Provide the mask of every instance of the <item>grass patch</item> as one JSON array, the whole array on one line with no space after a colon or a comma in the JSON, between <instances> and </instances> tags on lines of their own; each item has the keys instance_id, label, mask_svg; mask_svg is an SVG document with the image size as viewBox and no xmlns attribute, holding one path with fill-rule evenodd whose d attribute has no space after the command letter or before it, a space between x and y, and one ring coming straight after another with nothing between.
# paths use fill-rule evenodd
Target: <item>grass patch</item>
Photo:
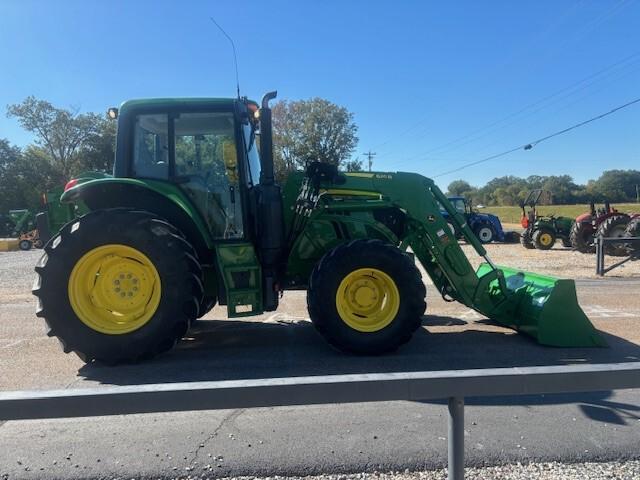
<instances>
[{"instance_id":1,"label":"grass patch","mask_svg":"<svg viewBox=\"0 0 640 480\"><path fill-rule=\"evenodd\" d=\"M589 211L589 205L585 204L577 205L556 205L542 206L538 207L539 214L546 215L554 214L556 216L565 216L574 218L581 214ZM498 216L503 223L520 223L521 209L517 206L490 206L479 210L480 212L493 214ZM621 204L613 204L613 207L624 213L640 212L640 204L636 203L623 203Z\"/></svg>"}]
</instances>

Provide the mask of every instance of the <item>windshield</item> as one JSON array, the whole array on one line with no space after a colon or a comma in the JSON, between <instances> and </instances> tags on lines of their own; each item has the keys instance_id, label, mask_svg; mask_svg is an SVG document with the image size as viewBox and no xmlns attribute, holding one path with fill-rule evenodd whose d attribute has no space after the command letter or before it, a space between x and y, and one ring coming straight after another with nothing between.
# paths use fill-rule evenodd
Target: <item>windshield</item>
<instances>
[{"instance_id":1,"label":"windshield","mask_svg":"<svg viewBox=\"0 0 640 480\"><path fill-rule=\"evenodd\" d=\"M465 203L463 199L452 199L451 202L456 210L460 213L465 213Z\"/></svg>"}]
</instances>

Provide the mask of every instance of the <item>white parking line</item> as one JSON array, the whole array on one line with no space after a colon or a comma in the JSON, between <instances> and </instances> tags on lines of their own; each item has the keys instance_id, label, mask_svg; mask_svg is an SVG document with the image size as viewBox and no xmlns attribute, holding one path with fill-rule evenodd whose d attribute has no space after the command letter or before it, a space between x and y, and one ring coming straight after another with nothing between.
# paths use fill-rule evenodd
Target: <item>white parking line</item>
<instances>
[{"instance_id":1,"label":"white parking line","mask_svg":"<svg viewBox=\"0 0 640 480\"><path fill-rule=\"evenodd\" d=\"M640 313L625 311L617 310L599 305L588 305L582 307L584 312L591 318L636 318L640 317Z\"/></svg>"},{"instance_id":2,"label":"white parking line","mask_svg":"<svg viewBox=\"0 0 640 480\"><path fill-rule=\"evenodd\" d=\"M9 343L5 345L0 345L0 350L10 348L20 344L21 343L25 342L24 341L23 339L18 339L20 340L9 341ZM7 342L7 340L0 340L0 342Z\"/></svg>"}]
</instances>

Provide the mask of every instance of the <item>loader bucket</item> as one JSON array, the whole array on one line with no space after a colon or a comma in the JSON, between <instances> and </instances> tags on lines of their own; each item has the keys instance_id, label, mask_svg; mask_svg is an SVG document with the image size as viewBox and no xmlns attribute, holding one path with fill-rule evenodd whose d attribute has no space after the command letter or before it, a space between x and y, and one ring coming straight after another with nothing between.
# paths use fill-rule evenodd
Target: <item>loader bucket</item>
<instances>
[{"instance_id":1,"label":"loader bucket","mask_svg":"<svg viewBox=\"0 0 640 480\"><path fill-rule=\"evenodd\" d=\"M608 346L578 304L574 280L561 279L499 266L504 275L506 287L506 296L502 292L498 280L493 280L489 285L490 295L500 299L492 311L481 312L498 323L534 337L540 344L561 347L585 347ZM479 278L493 271L489 264L481 264L476 273Z\"/></svg>"}]
</instances>

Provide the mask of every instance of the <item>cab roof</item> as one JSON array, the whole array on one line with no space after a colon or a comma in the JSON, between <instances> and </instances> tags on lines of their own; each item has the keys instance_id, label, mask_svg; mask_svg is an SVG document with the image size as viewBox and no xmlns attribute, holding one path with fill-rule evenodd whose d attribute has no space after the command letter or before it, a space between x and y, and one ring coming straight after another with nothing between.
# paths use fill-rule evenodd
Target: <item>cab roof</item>
<instances>
[{"instance_id":1,"label":"cab roof","mask_svg":"<svg viewBox=\"0 0 640 480\"><path fill-rule=\"evenodd\" d=\"M120 114L127 111L148 108L171 109L189 108L194 107L232 108L238 100L237 98L222 98L200 97L195 97L191 98L158 98L136 99L128 100L122 103L120 107Z\"/></svg>"}]
</instances>

